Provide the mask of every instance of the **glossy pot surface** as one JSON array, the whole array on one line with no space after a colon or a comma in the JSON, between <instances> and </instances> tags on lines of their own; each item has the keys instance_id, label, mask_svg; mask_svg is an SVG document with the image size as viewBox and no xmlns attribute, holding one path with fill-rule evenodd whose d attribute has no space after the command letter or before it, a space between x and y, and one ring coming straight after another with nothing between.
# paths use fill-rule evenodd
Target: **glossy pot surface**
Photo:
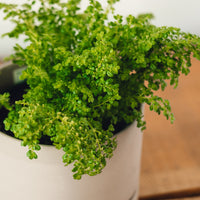
<instances>
[{"instance_id":1,"label":"glossy pot surface","mask_svg":"<svg viewBox=\"0 0 200 200\"><path fill-rule=\"evenodd\" d=\"M56 149L53 146L41 145L41 149L38 153L38 159L34 160L29 160L26 156L27 148L20 146L20 141L4 134L0 132L0 183L0 195L2 200L9 200L13 199L18 200L56 200L54 199L63 200L136 200L138 197L139 177L142 140L142 131L136 127L136 123L133 124L118 134L117 135L118 146L114 153L114 155L111 159L107 161L107 165L101 174L91 177L86 175L80 180L73 180L71 170L73 166L64 167L62 160L62 156L63 152Z\"/></svg>"}]
</instances>

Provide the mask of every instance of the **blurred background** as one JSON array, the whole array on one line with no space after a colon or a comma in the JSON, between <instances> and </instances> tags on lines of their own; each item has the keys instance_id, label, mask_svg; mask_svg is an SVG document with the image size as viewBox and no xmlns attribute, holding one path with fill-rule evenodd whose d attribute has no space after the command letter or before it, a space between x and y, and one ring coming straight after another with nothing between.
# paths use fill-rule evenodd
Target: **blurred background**
<instances>
[{"instance_id":1,"label":"blurred background","mask_svg":"<svg viewBox=\"0 0 200 200\"><path fill-rule=\"evenodd\" d=\"M184 195L189 197L193 195L200 195L200 133L199 129L200 123L200 80L199 76L200 72L200 62L195 59L192 59L191 73L186 77L181 75L179 85L176 90L168 86L165 92L158 91L158 95L170 100L173 112L175 116L175 121L173 125L163 117L149 111L147 106L145 109L145 118L147 122L147 130L144 131L144 137L143 150L140 187L140 193L141 199L158 199L176 196L182 199ZM154 24L160 26L175 26L180 28L184 31L200 35L200 0L131 0L122 0L116 4L116 12L125 16L129 14L137 15L141 13L149 12L154 14L155 18L153 21ZM23 36L17 40L5 38L0 38L0 59L12 53L14 43L17 42L23 45ZM12 29L13 25L11 23L3 21L3 13L0 11L0 35ZM26 0L3 0L0 2L21 3L27 2ZM88 0L83 0L81 5L84 9L88 4ZM106 0L99 0L105 5ZM195 198L200 200L200 197Z\"/></svg>"},{"instance_id":2,"label":"blurred background","mask_svg":"<svg viewBox=\"0 0 200 200\"><path fill-rule=\"evenodd\" d=\"M144 132L141 168L140 191L141 200L171 199L173 197L178 199L191 200L200 200L200 120L200 80L199 76L200 72L200 60L192 59L191 73L187 76L181 75L179 81L179 86L175 89L169 86L167 88L164 92L158 91L157 95L169 100L175 117L174 123L172 124L163 117L162 114L160 116L150 111L146 105L145 109L145 119L147 122L147 128ZM188 197L187 199L182 197Z\"/></svg>"}]
</instances>

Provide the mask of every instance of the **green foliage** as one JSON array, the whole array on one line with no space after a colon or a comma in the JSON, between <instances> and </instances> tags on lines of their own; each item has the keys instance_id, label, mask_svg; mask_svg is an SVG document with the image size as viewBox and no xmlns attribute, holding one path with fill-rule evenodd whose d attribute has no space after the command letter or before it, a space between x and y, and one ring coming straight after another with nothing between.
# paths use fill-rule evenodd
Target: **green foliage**
<instances>
[{"instance_id":1,"label":"green foliage","mask_svg":"<svg viewBox=\"0 0 200 200\"><path fill-rule=\"evenodd\" d=\"M11 96L7 93L3 93L5 94L0 94L0 110L3 106L4 107L8 110L11 110L12 108L12 107L9 102L9 96Z\"/></svg>"},{"instance_id":2,"label":"green foliage","mask_svg":"<svg viewBox=\"0 0 200 200\"><path fill-rule=\"evenodd\" d=\"M146 103L158 114L162 113L173 122L174 118L168 101L153 94L160 88L164 90L166 86L166 80L170 80L171 85L177 86L180 73L188 75L191 64L190 60L192 55L200 59L200 38L195 35L185 33L176 28L170 27L157 27L149 23L153 16L149 14L141 15L137 17L130 15L125 19L119 15L114 15L114 20L108 23L108 16L113 10L113 5L117 0L108 0L108 8L104 10L99 2L95 0L90 0L90 4L82 14L79 9L80 0L68 0L67 4L57 0L30 0L20 6L0 3L0 7L6 14L5 19L10 19L16 26L11 32L4 34L10 37L17 37L24 33L29 44L24 48L17 44L15 48L15 54L10 57L16 64L28 66L21 78L26 79L30 88L20 101L16 102L14 107L5 121L5 127L13 132L17 138L22 139L22 145L30 147L27 155L30 159L37 158L35 151L40 150L39 142L43 134L49 136L56 148L64 150L63 161L66 165L73 163L74 179L80 179L83 174L94 175L100 173L106 164L106 159L112 157L113 152L117 145L116 140L113 134L116 124L121 123L129 124L137 119L138 127L145 128L145 124L140 107L141 103ZM1 104L7 106L7 103L2 103L2 98L7 101L7 96L0 96ZM36 1L40 3L40 7L35 6Z\"/></svg>"}]
</instances>

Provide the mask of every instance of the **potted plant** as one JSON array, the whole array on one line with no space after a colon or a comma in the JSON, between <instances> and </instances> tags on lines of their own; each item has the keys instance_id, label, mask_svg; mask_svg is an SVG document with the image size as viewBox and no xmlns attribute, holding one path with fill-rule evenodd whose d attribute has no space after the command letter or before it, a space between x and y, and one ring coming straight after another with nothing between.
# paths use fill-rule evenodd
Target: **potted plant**
<instances>
[{"instance_id":1,"label":"potted plant","mask_svg":"<svg viewBox=\"0 0 200 200\"><path fill-rule=\"evenodd\" d=\"M16 139L6 137L6 142L1 145L5 148L8 154L14 154L15 159L10 159L11 166L18 162L20 174L26 174L24 182L36 180L36 185L28 184L27 195L32 191L31 198L50 199L63 199L78 200L103 199L108 200L137 199L140 155L142 132L145 128L142 105L145 103L158 114L162 113L173 122L174 118L168 101L154 95L154 91L160 89L164 90L166 86L166 80L170 80L171 85L177 86L180 73L188 75L189 71L191 55L200 59L200 40L198 36L182 32L179 28L167 27L157 27L149 23L153 16L149 14L144 14L137 17L130 15L126 18L115 14L113 5L118 0L107 0L107 8L103 9L100 3L95 0L90 0L90 4L83 12L79 12L79 4L81 0L69 0L64 3L59 0L38 0L37 6L35 0L29 0L26 4L18 5L0 3L0 7L6 14L5 19L11 19L16 25L12 31L4 35L11 37L18 37L23 34L26 36L27 47L15 46L15 53L8 58L20 66L28 66L22 73L21 79L26 80L28 87L20 100L15 101L13 105L9 105L9 93L0 94L0 102L9 112L8 116L4 121L5 129L11 131L15 137L21 140L21 144L28 147L27 156L31 159L45 160L40 166L31 161L21 161L21 156L15 150L11 152L7 147L8 143L17 146ZM59 151L55 152L52 146L41 145L40 139L47 138ZM68 173L67 169L62 167L58 160L58 155L62 157L64 163L74 174ZM46 179L41 188L39 177L46 174ZM50 195L41 198L42 191L45 187ZM14 176L14 168L10 168L10 173ZM107 20L112 13L113 21ZM50 175L54 170L58 175ZM135 128L136 132L132 134L132 128ZM41 147L47 150L48 154L41 149ZM46 167L40 172L41 166ZM17 185L18 178L13 183ZM6 136L2 132L1 137ZM9 168L5 164L4 169ZM49 182L50 186L44 186ZM5 176L5 181L9 176ZM31 166L35 167L32 171ZM78 181L73 179L82 179Z\"/></svg>"}]
</instances>

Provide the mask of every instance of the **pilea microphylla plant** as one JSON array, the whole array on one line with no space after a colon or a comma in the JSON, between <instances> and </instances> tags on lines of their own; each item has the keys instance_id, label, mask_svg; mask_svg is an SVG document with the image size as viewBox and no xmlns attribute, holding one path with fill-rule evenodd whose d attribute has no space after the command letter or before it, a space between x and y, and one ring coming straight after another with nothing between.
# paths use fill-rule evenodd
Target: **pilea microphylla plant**
<instances>
[{"instance_id":1,"label":"pilea microphylla plant","mask_svg":"<svg viewBox=\"0 0 200 200\"><path fill-rule=\"evenodd\" d=\"M69 0L63 3L59 0L27 0L26 4L18 5L0 3L0 9L6 13L5 19L10 19L16 26L11 32L4 34L12 38L17 38L21 35L26 35L27 46L23 47L18 44L14 46L15 52L10 58L14 63L27 66L20 79L25 79L29 87L21 100L16 101L14 105L9 105L8 93L0 95L0 103L10 111L4 122L6 130L11 130L17 138L22 139L22 146L28 146L29 150L27 154L30 159L37 158L36 150L40 150L40 140L43 135L48 136L56 148L64 150L63 161L66 165L73 163L74 179L80 179L84 174L93 175L100 173L105 166L107 158L111 158L117 145L116 139L113 135L136 120L138 127L145 129L142 112L140 108L143 103L148 104L150 109L160 114L161 112L173 122L174 119L169 102L153 94L160 88L164 90L166 86L166 80L170 79L170 84L177 88L179 75L182 73L188 75L191 64L191 55L200 59L200 40L198 36L182 32L179 28L167 27L157 27L151 24L152 14L144 14L137 17L130 15L125 18L114 13L114 4L118 0L107 0L107 7L103 9L100 3L95 0L90 0L89 6L81 13L79 7L81 0ZM107 20L112 14L113 20Z\"/></svg>"}]
</instances>

